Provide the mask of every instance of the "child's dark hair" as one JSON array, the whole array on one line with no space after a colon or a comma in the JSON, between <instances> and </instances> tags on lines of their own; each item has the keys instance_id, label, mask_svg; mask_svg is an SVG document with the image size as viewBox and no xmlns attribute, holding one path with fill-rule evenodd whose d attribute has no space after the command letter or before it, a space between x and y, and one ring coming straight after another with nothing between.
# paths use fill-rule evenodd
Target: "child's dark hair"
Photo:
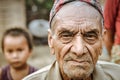
<instances>
[{"instance_id":1,"label":"child's dark hair","mask_svg":"<svg viewBox=\"0 0 120 80\"><path fill-rule=\"evenodd\" d=\"M20 36L24 36L26 38L28 45L29 49L32 50L33 48L32 42L32 38L27 30L19 27L14 27L16 28L11 28L5 31L3 35L2 39L1 43L2 41L1 45L3 53L4 51L4 40L6 36L11 36L15 37Z\"/></svg>"}]
</instances>

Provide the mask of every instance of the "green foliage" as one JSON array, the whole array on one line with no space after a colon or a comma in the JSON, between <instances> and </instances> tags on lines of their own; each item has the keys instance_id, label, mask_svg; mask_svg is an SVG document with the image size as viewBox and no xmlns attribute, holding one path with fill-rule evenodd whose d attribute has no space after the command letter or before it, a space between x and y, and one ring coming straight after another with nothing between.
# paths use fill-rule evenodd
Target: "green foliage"
<instances>
[{"instance_id":1,"label":"green foliage","mask_svg":"<svg viewBox=\"0 0 120 80\"><path fill-rule=\"evenodd\" d=\"M36 5L39 9L39 7L46 8L50 10L53 4L53 1L51 0L26 0L26 5L29 7L33 5Z\"/></svg>"},{"instance_id":2,"label":"green foliage","mask_svg":"<svg viewBox=\"0 0 120 80\"><path fill-rule=\"evenodd\" d=\"M33 20L36 19L44 19L48 20L49 18L49 13L51 9L53 4L53 0L26 0L26 9L27 19L27 23L28 23Z\"/></svg>"}]
</instances>

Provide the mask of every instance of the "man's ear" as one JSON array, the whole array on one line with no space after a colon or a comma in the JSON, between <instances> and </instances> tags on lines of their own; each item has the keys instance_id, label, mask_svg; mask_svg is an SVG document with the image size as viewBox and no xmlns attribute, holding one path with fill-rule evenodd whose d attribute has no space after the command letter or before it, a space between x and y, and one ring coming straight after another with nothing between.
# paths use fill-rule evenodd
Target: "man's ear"
<instances>
[{"instance_id":1,"label":"man's ear","mask_svg":"<svg viewBox=\"0 0 120 80\"><path fill-rule=\"evenodd\" d=\"M54 50L54 46L52 33L50 29L48 29L48 46L49 44L51 54L55 55L53 54L55 54Z\"/></svg>"},{"instance_id":2,"label":"man's ear","mask_svg":"<svg viewBox=\"0 0 120 80\"><path fill-rule=\"evenodd\" d=\"M103 40L104 42L104 38L106 37L106 29L103 29L102 36L103 36Z\"/></svg>"}]
</instances>

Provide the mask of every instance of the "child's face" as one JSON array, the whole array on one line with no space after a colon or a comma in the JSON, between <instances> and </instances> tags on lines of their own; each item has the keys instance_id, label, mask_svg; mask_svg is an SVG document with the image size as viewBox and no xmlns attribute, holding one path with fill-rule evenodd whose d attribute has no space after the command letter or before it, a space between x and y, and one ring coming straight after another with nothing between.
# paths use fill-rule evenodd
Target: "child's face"
<instances>
[{"instance_id":1,"label":"child's face","mask_svg":"<svg viewBox=\"0 0 120 80\"><path fill-rule=\"evenodd\" d=\"M3 43L4 47L4 54L6 59L10 65L14 68L21 68L26 65L26 62L31 53L31 50L29 49L27 41L25 37L23 36L19 36L15 37L11 36L6 36L4 40L4 45Z\"/></svg>"}]
</instances>

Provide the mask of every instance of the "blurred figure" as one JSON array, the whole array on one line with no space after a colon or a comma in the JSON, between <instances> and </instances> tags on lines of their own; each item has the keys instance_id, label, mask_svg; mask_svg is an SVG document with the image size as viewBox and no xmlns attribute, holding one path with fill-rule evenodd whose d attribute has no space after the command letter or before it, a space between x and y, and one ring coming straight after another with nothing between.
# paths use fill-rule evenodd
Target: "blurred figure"
<instances>
[{"instance_id":1,"label":"blurred figure","mask_svg":"<svg viewBox=\"0 0 120 80\"><path fill-rule=\"evenodd\" d=\"M20 80L27 75L32 73L36 71L36 70L38 70L33 67L27 64L27 61L30 56L32 52L33 47L32 44L32 40L28 32L25 30L21 28L13 28L6 30L7 31L3 34L2 41L2 50L6 60L7 60L8 63L9 64L1 69L0 70L0 74L1 80Z\"/></svg>"},{"instance_id":2,"label":"blurred figure","mask_svg":"<svg viewBox=\"0 0 120 80\"><path fill-rule=\"evenodd\" d=\"M105 0L106 2L105 1L104 14L104 18L105 20L104 25L106 29L107 30L105 35L104 38L104 42L108 51L109 54L111 58L111 61L116 63L120 64L120 0Z\"/></svg>"},{"instance_id":3,"label":"blurred figure","mask_svg":"<svg viewBox=\"0 0 120 80\"><path fill-rule=\"evenodd\" d=\"M0 66L0 74L3 72L1 72L2 70ZM0 79L1 80L2 80L1 77L0 75Z\"/></svg>"}]
</instances>

